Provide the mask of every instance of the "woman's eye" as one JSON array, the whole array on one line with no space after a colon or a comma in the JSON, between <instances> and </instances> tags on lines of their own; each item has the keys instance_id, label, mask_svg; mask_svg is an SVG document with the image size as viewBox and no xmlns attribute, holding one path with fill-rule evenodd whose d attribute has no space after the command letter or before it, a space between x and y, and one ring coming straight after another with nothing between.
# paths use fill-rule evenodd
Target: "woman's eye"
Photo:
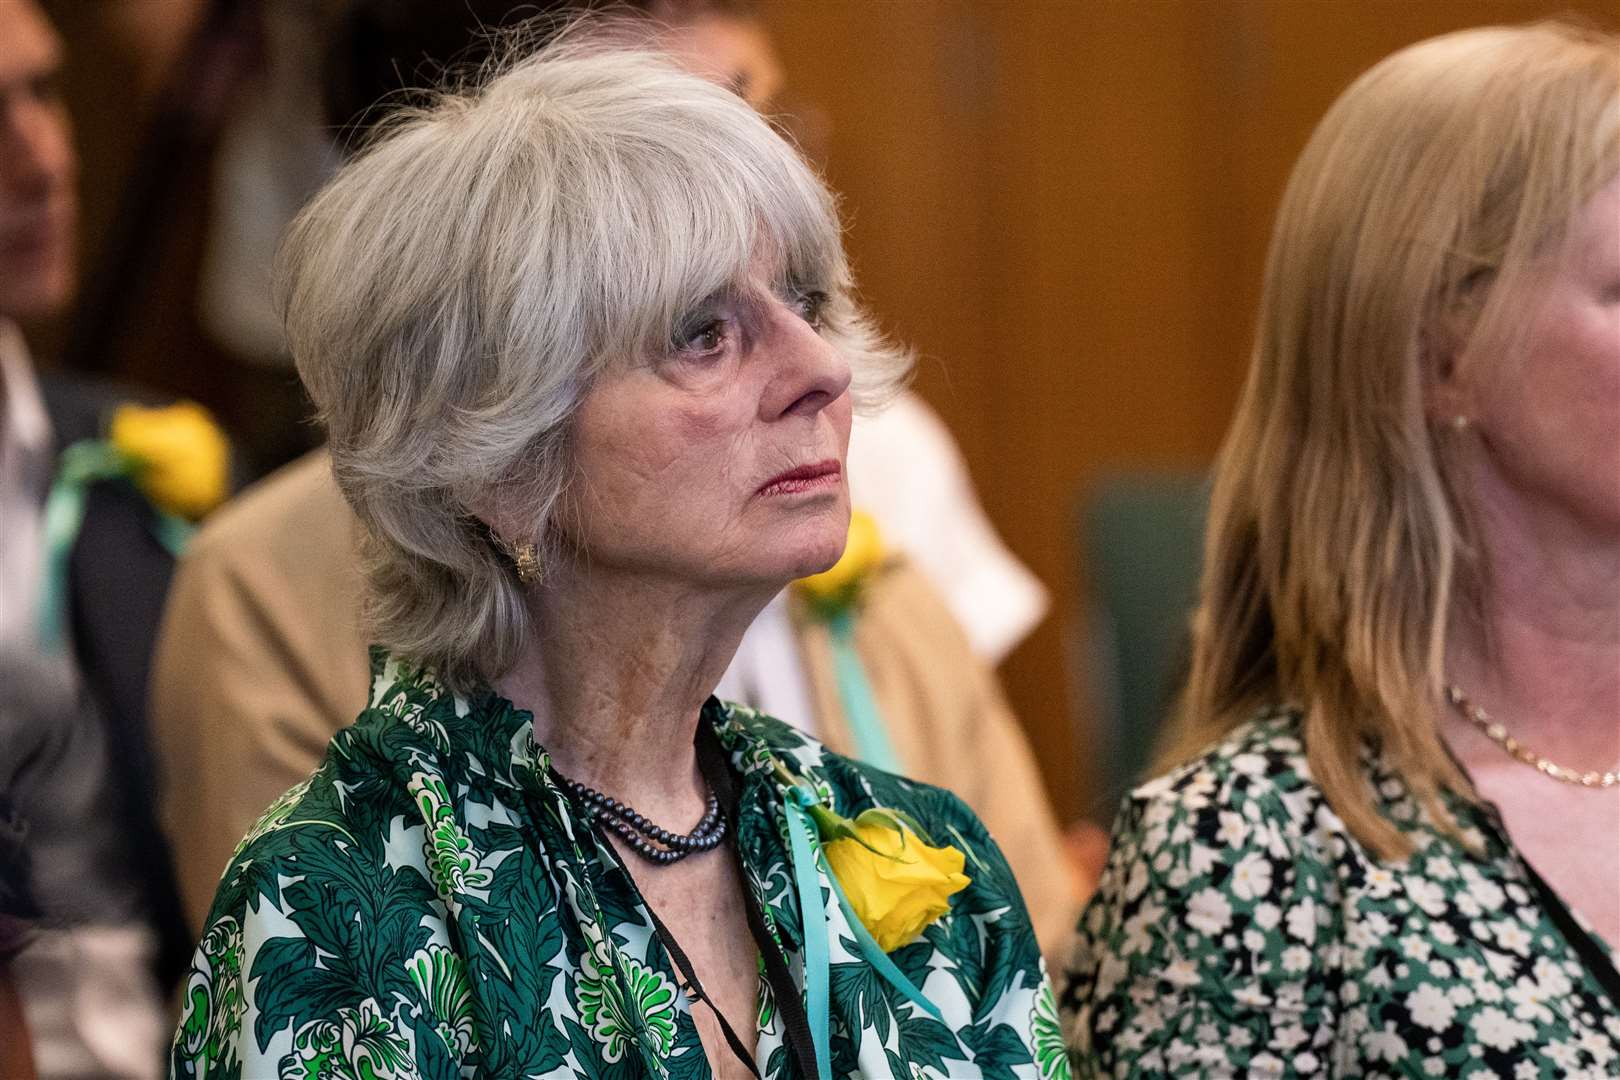
<instances>
[{"instance_id":1,"label":"woman's eye","mask_svg":"<svg viewBox=\"0 0 1620 1080\"><path fill-rule=\"evenodd\" d=\"M712 354L721 350L725 343L727 328L725 319L709 317L694 321L678 330L672 342L675 351L690 355L700 356Z\"/></svg>"},{"instance_id":2,"label":"woman's eye","mask_svg":"<svg viewBox=\"0 0 1620 1080\"><path fill-rule=\"evenodd\" d=\"M825 292L809 291L797 295L794 301L794 307L798 315L814 329L819 332L822 328L824 310L830 300Z\"/></svg>"},{"instance_id":3,"label":"woman's eye","mask_svg":"<svg viewBox=\"0 0 1620 1080\"><path fill-rule=\"evenodd\" d=\"M57 104L62 99L62 81L60 73L54 70L35 77L28 82L28 94L38 103L49 105Z\"/></svg>"}]
</instances>

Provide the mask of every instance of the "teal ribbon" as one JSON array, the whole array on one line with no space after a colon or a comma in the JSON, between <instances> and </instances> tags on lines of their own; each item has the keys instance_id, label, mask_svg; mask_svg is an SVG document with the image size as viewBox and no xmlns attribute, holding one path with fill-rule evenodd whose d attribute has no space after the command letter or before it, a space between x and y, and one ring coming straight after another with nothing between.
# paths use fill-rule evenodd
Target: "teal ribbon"
<instances>
[{"instance_id":1,"label":"teal ribbon","mask_svg":"<svg viewBox=\"0 0 1620 1080\"><path fill-rule=\"evenodd\" d=\"M854 934L859 951L878 973L905 997L938 1020L943 1021L942 1011L906 977L877 943L853 909L836 877L829 872L829 878L833 892Z\"/></svg>"},{"instance_id":2,"label":"teal ribbon","mask_svg":"<svg viewBox=\"0 0 1620 1080\"><path fill-rule=\"evenodd\" d=\"M49 653L62 649L64 640L63 626L68 605L68 578L71 553L83 524L90 489L99 481L123 478L134 479L143 466L142 462L102 440L82 440L66 447L60 456L57 474L47 495L43 511L43 529L45 548L45 573L37 616L37 629L40 646ZM195 529L187 522L154 507L150 528L156 540L177 557Z\"/></svg>"},{"instance_id":3,"label":"teal ribbon","mask_svg":"<svg viewBox=\"0 0 1620 1080\"><path fill-rule=\"evenodd\" d=\"M784 801L787 814L795 883L801 914L808 1020L814 1045L818 1078L830 1080L830 952L825 910L820 889L815 842L817 834L815 823L807 810L818 802L811 793L795 785L787 790Z\"/></svg>"},{"instance_id":4,"label":"teal ribbon","mask_svg":"<svg viewBox=\"0 0 1620 1080\"><path fill-rule=\"evenodd\" d=\"M879 711L855 643L853 604L829 615L828 620L835 675L839 695L853 740L854 758L887 772L899 773L904 771Z\"/></svg>"},{"instance_id":5,"label":"teal ribbon","mask_svg":"<svg viewBox=\"0 0 1620 1080\"><path fill-rule=\"evenodd\" d=\"M817 842L818 831L809 809L820 802L813 793L795 784L786 790L784 802L788 819L795 885L801 911L808 1021L814 1045L818 1075L823 1080L832 1078L830 1059L830 941L820 884L821 870L854 935L859 952L868 963L901 994L935 1018L943 1021L941 1010L904 975L881 948L857 916Z\"/></svg>"}]
</instances>

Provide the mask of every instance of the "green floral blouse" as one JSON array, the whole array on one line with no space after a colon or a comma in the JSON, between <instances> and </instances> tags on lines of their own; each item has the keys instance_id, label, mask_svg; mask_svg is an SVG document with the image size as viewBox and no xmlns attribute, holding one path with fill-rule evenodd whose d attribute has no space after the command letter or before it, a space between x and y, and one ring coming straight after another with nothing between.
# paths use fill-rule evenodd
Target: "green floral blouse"
<instances>
[{"instance_id":1,"label":"green floral blouse","mask_svg":"<svg viewBox=\"0 0 1620 1080\"><path fill-rule=\"evenodd\" d=\"M171 1074L178 1077L661 1077L710 1077L684 989L640 896L602 835L553 781L546 754L533 740L530 716L491 694L471 701L448 693L428 673L378 655L371 702L355 725L335 737L318 772L271 807L228 865L184 989L184 1012L172 1049ZM762 960L755 1067L766 1079L800 1077L815 1064L785 1014L802 1014L801 925L773 760L808 778L846 815L874 805L901 809L965 852L972 884L954 898L951 912L890 958L943 1012L943 1024L899 994L861 959L838 904L824 888L831 954L831 1062L837 1076L1054 1078L1068 1073L1052 995L1023 903L999 851L973 815L955 796L847 761L766 716L711 700L705 712L737 782L737 846L748 890L801 1000L779 1004Z\"/></svg>"},{"instance_id":2,"label":"green floral blouse","mask_svg":"<svg viewBox=\"0 0 1620 1080\"><path fill-rule=\"evenodd\" d=\"M1378 861L1348 832L1310 777L1296 715L1277 712L1238 729L1204 757L1136 789L1120 812L1108 870L1081 921L1081 937L1062 999L1077 1073L1083 1076L1250 1076L1604 1078L1620 1077L1620 1004L1602 982L1614 976L1612 955L1536 882L1489 808L1447 800L1475 854L1437 829L1399 778L1370 754L1365 761L1382 810L1417 846L1402 865Z\"/></svg>"}]
</instances>

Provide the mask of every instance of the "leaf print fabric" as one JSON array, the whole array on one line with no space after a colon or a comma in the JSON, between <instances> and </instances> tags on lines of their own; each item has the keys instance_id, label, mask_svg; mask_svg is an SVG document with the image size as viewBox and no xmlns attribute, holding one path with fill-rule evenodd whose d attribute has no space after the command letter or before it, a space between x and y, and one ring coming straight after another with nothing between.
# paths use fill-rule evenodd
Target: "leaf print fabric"
<instances>
[{"instance_id":1,"label":"leaf print fabric","mask_svg":"<svg viewBox=\"0 0 1620 1080\"><path fill-rule=\"evenodd\" d=\"M414 1064L407 1040L399 1034L393 1021L383 1017L375 1000L367 998L358 1009L339 1008L337 1021L321 1020L307 1023L293 1036L293 1052L281 1059L279 1080L393 1080L414 1075Z\"/></svg>"},{"instance_id":2,"label":"leaf print fabric","mask_svg":"<svg viewBox=\"0 0 1620 1080\"><path fill-rule=\"evenodd\" d=\"M1442 834L1395 775L1369 753L1364 762L1382 812L1415 842L1416 852L1401 864L1381 863L1348 832L1310 777L1296 715L1276 712L1241 727L1205 756L1135 790L1116 823L1109 866L1080 923L1080 939L1062 999L1076 1074L1126 1077L1170 1075L1305 1077L1611 1078L1620 1076L1620 1009L1553 920L1490 809L1448 798L1468 846Z\"/></svg>"},{"instance_id":3,"label":"leaf print fabric","mask_svg":"<svg viewBox=\"0 0 1620 1080\"><path fill-rule=\"evenodd\" d=\"M1042 1080L1050 1080L1067 1076L1067 1052L1057 1012L1054 996L1049 987L1037 995L1031 1022L1034 1039L1034 1052Z\"/></svg>"},{"instance_id":4,"label":"leaf print fabric","mask_svg":"<svg viewBox=\"0 0 1620 1080\"><path fill-rule=\"evenodd\" d=\"M530 717L492 694L469 700L452 696L427 672L377 653L371 704L355 725L335 737L317 774L274 805L228 865L185 986L183 1015L170 1059L174 1077L442 1078L497 1076L707 1079L711 1074L686 997L637 891L603 838L551 781L548 758L533 739ZM942 1024L899 996L861 960L843 914L825 887L833 981L833 1063L838 1076L973 1076L1054 1080L1068 1076L1035 938L1007 865L979 822L953 795L850 763L765 716L712 701L704 709L737 782L736 846L747 888L786 970L802 981L800 923L773 764L780 760L850 816L879 805L905 811L967 852L973 884L953 899L951 912L891 958L944 1012ZM798 1079L800 1062L762 958L756 1060L765 1080Z\"/></svg>"},{"instance_id":5,"label":"leaf print fabric","mask_svg":"<svg viewBox=\"0 0 1620 1080\"><path fill-rule=\"evenodd\" d=\"M473 1021L471 991L461 959L447 947L435 943L416 952L407 965L411 979L426 1002L435 1022L434 1029L449 1050L458 1055L467 1055L475 1046L476 1034Z\"/></svg>"},{"instance_id":6,"label":"leaf print fabric","mask_svg":"<svg viewBox=\"0 0 1620 1080\"><path fill-rule=\"evenodd\" d=\"M235 1037L244 1009L240 986L242 943L240 927L236 919L227 916L212 923L200 942L184 994L186 1011L176 1038L176 1046L187 1055L215 1060L229 1066L235 1063Z\"/></svg>"},{"instance_id":7,"label":"leaf print fabric","mask_svg":"<svg viewBox=\"0 0 1620 1080\"><path fill-rule=\"evenodd\" d=\"M483 864L470 839L456 821L446 786L442 779L434 775L418 772L409 780L408 787L428 828L427 851L433 880L441 895L448 899L468 890L486 890L495 879L492 870Z\"/></svg>"}]
</instances>

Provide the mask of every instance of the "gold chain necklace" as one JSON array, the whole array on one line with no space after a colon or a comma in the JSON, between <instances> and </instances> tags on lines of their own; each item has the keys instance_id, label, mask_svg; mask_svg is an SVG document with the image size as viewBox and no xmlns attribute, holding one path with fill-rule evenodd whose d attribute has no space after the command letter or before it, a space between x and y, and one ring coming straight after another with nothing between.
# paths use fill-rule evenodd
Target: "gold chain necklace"
<instances>
[{"instance_id":1,"label":"gold chain necklace","mask_svg":"<svg viewBox=\"0 0 1620 1080\"><path fill-rule=\"evenodd\" d=\"M1515 739L1500 722L1495 720L1482 708L1474 704L1456 685L1448 685L1445 690L1448 701L1461 715L1515 759L1558 781L1588 788L1606 789L1620 784L1620 770L1601 772L1572 770L1549 760Z\"/></svg>"}]
</instances>

